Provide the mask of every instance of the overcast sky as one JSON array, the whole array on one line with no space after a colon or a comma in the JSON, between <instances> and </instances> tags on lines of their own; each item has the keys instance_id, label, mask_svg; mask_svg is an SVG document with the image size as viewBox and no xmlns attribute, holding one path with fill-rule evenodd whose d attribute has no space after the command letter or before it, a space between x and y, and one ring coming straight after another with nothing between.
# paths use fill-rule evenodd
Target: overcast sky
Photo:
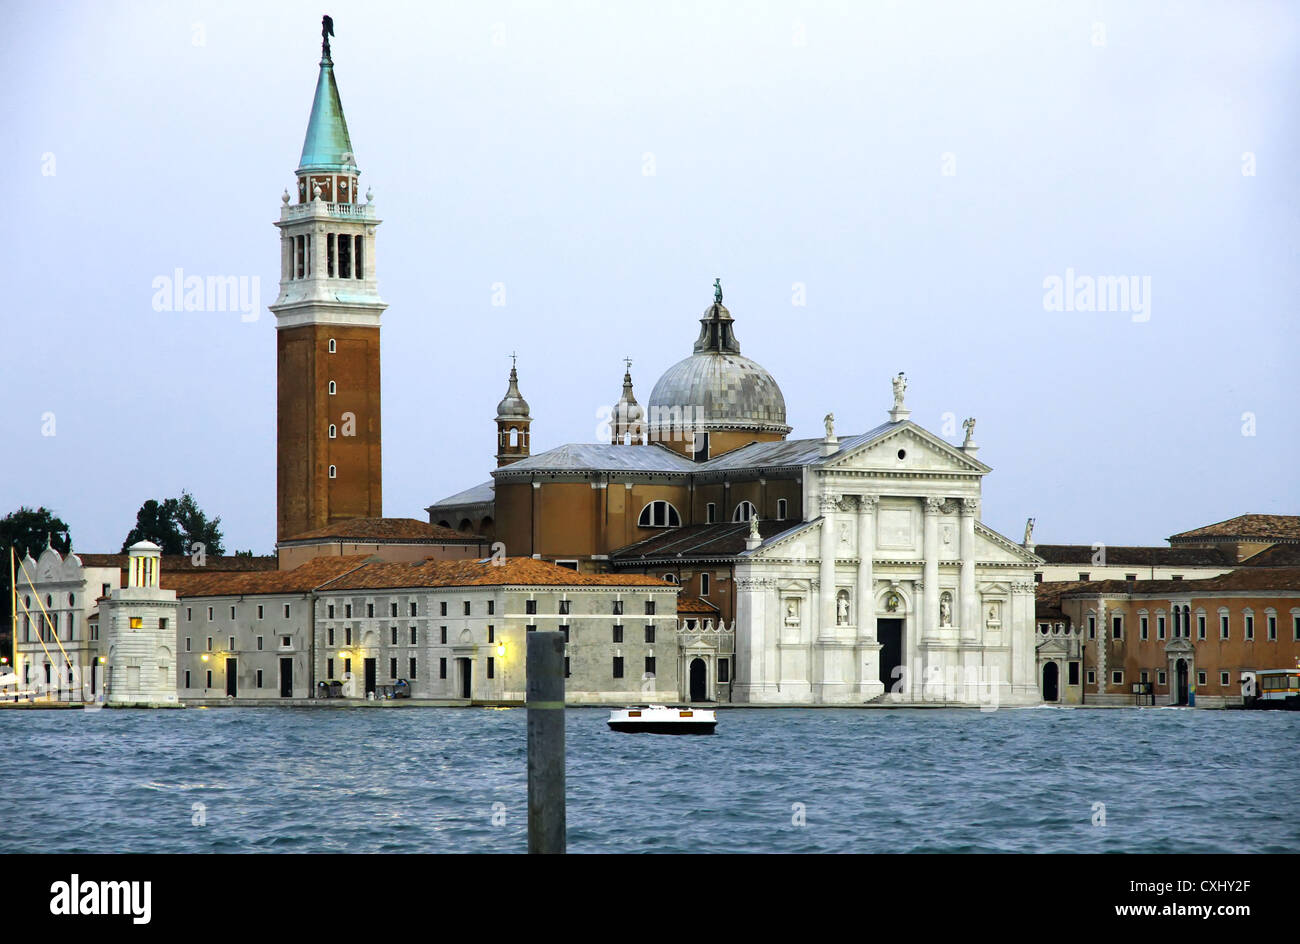
<instances>
[{"instance_id":1,"label":"overcast sky","mask_svg":"<svg viewBox=\"0 0 1300 944\"><path fill-rule=\"evenodd\" d=\"M1248 512L1300 513L1300 416L1297 412L1300 6L1268 2L864 3L330 3L22 4L9 7L0 47L10 198L0 241L10 299L3 314L0 515L24 503L56 509L82 551L117 551L142 501L190 492L223 522L228 548L271 552L275 537L275 330L280 192L294 180L318 69L321 13L333 15L335 70L361 173L382 217L376 257L382 297L384 513L423 518L425 505L490 477L495 415L514 349L534 421L534 450L595 439L597 406L617 399L626 355L643 405L660 373L690 352L715 277L721 277L742 349L779 380L795 436L819 436L828 410L843 435L882 423L891 402L890 375L906 370L912 419L955 442L973 414L987 475L982 519L1016 540L1032 514L1039 542L1158 543L1177 531ZM184 274L260 279L257 313L154 311L154 278ZM1044 282L1074 276L1136 277L1145 311L1053 311Z\"/></svg>"}]
</instances>

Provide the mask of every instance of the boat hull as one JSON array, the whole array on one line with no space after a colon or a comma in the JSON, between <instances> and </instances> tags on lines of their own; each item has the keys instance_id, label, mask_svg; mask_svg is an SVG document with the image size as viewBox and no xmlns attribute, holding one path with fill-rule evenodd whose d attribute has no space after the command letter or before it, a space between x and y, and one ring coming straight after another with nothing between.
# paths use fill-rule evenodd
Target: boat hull
<instances>
[{"instance_id":1,"label":"boat hull","mask_svg":"<svg viewBox=\"0 0 1300 944\"><path fill-rule=\"evenodd\" d=\"M607 721L611 730L619 732L676 735L702 735L713 734L716 726L716 721L707 722L641 721Z\"/></svg>"}]
</instances>

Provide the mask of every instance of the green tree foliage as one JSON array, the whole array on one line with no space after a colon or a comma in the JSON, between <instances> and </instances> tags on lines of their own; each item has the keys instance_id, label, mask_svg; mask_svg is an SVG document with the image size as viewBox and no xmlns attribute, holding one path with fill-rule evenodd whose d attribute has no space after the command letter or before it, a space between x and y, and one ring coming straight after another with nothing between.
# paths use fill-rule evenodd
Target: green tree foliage
<instances>
[{"instance_id":1,"label":"green tree foliage","mask_svg":"<svg viewBox=\"0 0 1300 944\"><path fill-rule=\"evenodd\" d=\"M223 536L219 527L221 519L217 517L210 520L187 491L182 491L180 498L165 499L161 502L151 499L145 502L138 511L136 524L123 541L122 552L141 540L149 540L159 545L165 555L191 554L195 544L202 544L206 555L220 556L224 553Z\"/></svg>"},{"instance_id":2,"label":"green tree foliage","mask_svg":"<svg viewBox=\"0 0 1300 944\"><path fill-rule=\"evenodd\" d=\"M5 557L0 578L0 594L3 598L3 612L0 616L0 635L7 640L11 633L11 615L10 594L12 590L8 557L9 548L13 548L17 561L29 554L36 559L48 544L65 556L71 549L70 531L68 525L51 511L43 507L35 509L23 506L0 520L0 551ZM7 655L9 646L6 640L0 647Z\"/></svg>"}]
</instances>

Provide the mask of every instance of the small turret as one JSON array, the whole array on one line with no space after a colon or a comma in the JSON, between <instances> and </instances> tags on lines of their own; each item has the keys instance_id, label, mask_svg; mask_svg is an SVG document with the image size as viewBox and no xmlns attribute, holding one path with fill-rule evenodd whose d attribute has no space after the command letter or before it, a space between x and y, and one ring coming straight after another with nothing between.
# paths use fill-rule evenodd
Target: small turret
<instances>
[{"instance_id":1,"label":"small turret","mask_svg":"<svg viewBox=\"0 0 1300 944\"><path fill-rule=\"evenodd\" d=\"M530 456L530 431L531 418L529 405L519 390L516 363L516 356L512 354L512 367L510 372L508 389L505 396L498 405L496 418L498 445L497 457L498 468Z\"/></svg>"},{"instance_id":2,"label":"small turret","mask_svg":"<svg viewBox=\"0 0 1300 944\"><path fill-rule=\"evenodd\" d=\"M646 440L645 421L644 411L636 401L630 371L631 358L625 360L626 369L623 381L623 390L620 399L614 408L611 418L611 444L644 445Z\"/></svg>"}]
</instances>

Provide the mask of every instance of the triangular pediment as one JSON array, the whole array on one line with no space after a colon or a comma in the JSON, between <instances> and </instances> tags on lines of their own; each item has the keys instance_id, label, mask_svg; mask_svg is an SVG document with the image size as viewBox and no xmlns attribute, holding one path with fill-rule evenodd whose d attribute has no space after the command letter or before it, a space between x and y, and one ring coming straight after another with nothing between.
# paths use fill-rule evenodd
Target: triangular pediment
<instances>
[{"instance_id":1,"label":"triangular pediment","mask_svg":"<svg viewBox=\"0 0 1300 944\"><path fill-rule=\"evenodd\" d=\"M909 421L891 429L880 436L825 459L821 467L830 470L906 473L970 474L981 475L991 471L989 467L937 436Z\"/></svg>"}]
</instances>

